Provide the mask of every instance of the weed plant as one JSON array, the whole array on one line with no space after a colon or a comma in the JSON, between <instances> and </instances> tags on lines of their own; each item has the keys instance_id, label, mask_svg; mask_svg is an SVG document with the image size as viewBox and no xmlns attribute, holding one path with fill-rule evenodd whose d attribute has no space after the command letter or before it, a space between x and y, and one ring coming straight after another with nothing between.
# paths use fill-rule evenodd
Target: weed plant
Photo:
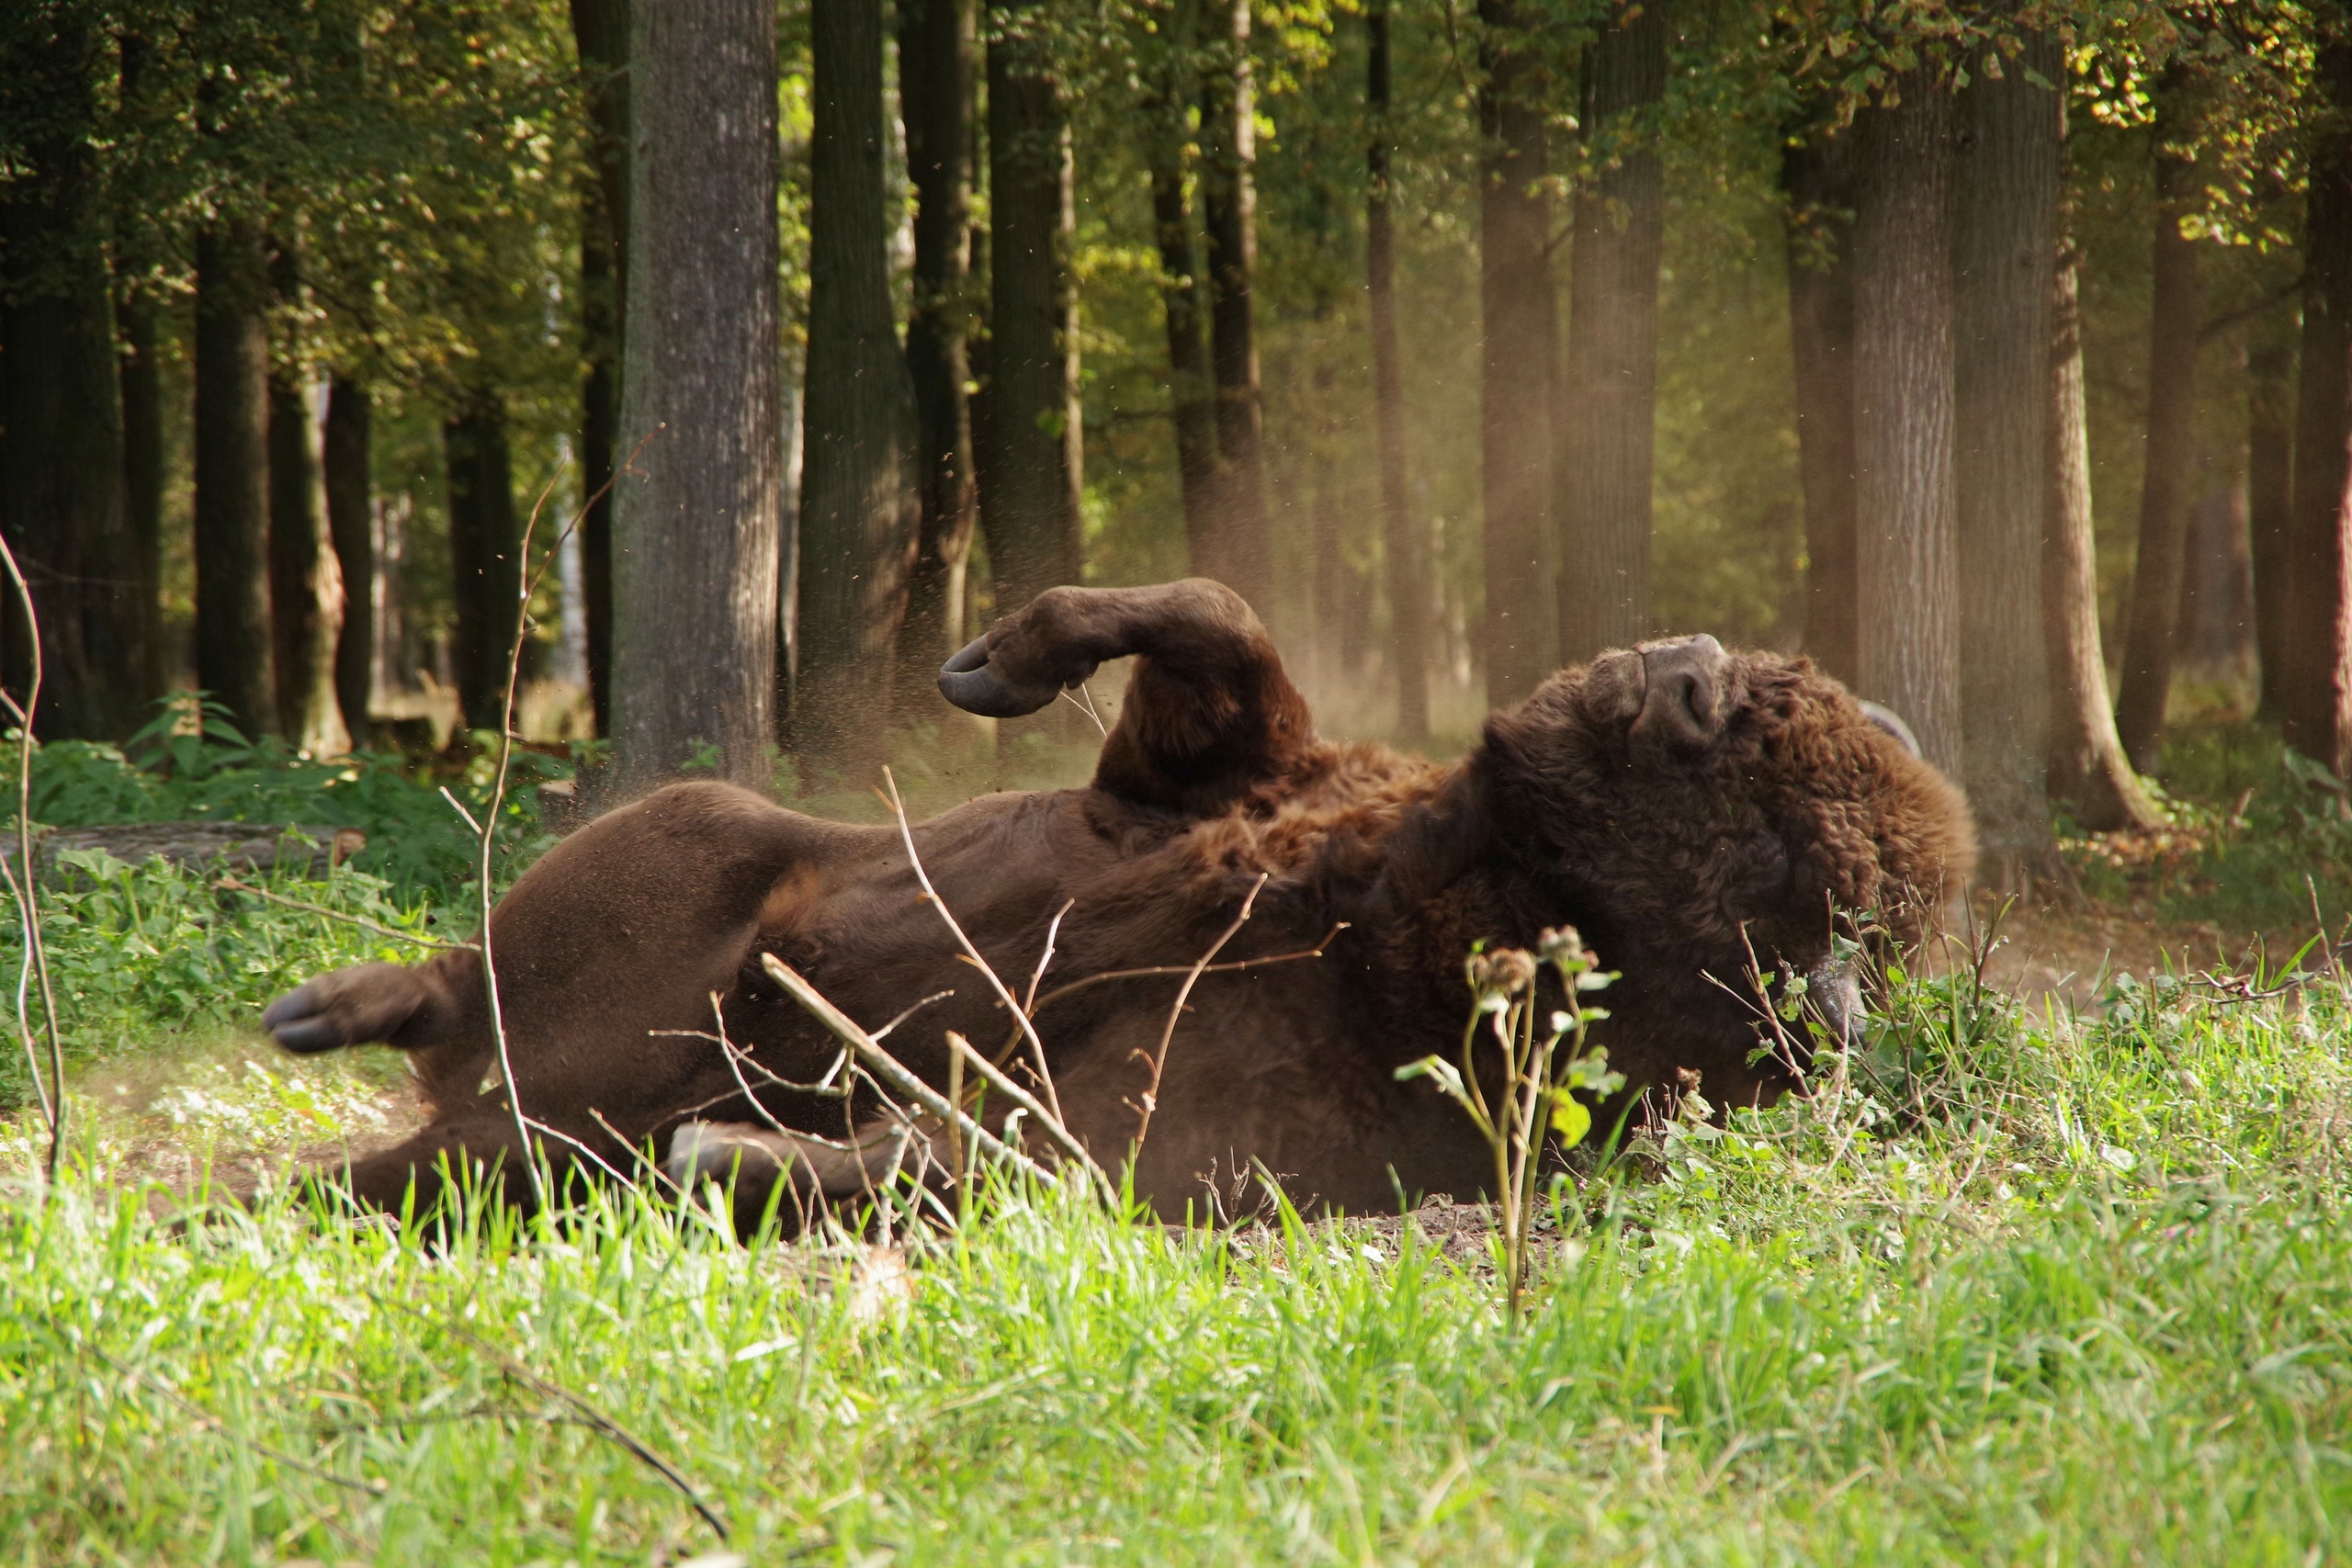
<instances>
[{"instance_id":1,"label":"weed plant","mask_svg":"<svg viewBox=\"0 0 2352 1568\"><path fill-rule=\"evenodd\" d=\"M740 1246L697 1207L615 1190L546 1221L474 1209L437 1239L280 1201L174 1233L117 1174L131 1125L83 1114L70 1180L45 1190L29 1176L0 1201L0 1529L28 1562L672 1562L720 1547L677 1492L569 1401L583 1401L676 1467L733 1532L727 1549L756 1562L2312 1562L2335 1555L2352 1499L2352 1232L2341 1221L2352 1008L2332 976L2260 1003L2221 1005L2191 987L2118 987L2100 1018L2030 1013L1962 973L1930 982L1899 973L1864 1049L1826 1065L1811 1100L1643 1133L1548 1203L1524 1317L1514 1326L1484 1262L1457 1264L1408 1224L1282 1222L1272 1233L1167 1233L1052 1189L1000 1189L961 1230L910 1236L906 1288L867 1288L877 1257L843 1242ZM38 1127L24 1120L9 1165L36 1170Z\"/></svg>"}]
</instances>

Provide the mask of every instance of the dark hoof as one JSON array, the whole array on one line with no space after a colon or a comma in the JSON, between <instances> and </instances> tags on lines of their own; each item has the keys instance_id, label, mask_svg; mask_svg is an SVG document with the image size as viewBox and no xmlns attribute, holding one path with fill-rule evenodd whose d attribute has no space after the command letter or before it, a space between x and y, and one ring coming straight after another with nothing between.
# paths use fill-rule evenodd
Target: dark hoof
<instances>
[{"instance_id":1,"label":"dark hoof","mask_svg":"<svg viewBox=\"0 0 2352 1568\"><path fill-rule=\"evenodd\" d=\"M936 682L943 695L957 707L978 716L998 718L1018 717L1039 711L1054 701L1060 687L1053 682L1038 687L1015 684L991 665L985 636L967 645L946 662Z\"/></svg>"},{"instance_id":2,"label":"dark hoof","mask_svg":"<svg viewBox=\"0 0 2352 1568\"><path fill-rule=\"evenodd\" d=\"M263 1012L262 1024L284 1049L306 1055L350 1043L341 1027L326 1014L327 999L318 981L310 982L277 998Z\"/></svg>"}]
</instances>

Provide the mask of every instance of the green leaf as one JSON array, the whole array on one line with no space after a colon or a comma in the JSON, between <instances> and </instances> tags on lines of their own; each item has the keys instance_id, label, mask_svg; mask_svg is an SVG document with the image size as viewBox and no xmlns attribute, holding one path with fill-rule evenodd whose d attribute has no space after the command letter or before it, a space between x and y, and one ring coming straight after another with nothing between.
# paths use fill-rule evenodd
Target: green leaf
<instances>
[{"instance_id":1,"label":"green leaf","mask_svg":"<svg viewBox=\"0 0 2352 1568\"><path fill-rule=\"evenodd\" d=\"M1592 1120L1590 1111L1571 1093L1564 1089L1556 1089L1552 1092L1553 1102L1552 1123L1565 1146L1573 1147L1579 1144L1589 1131Z\"/></svg>"}]
</instances>

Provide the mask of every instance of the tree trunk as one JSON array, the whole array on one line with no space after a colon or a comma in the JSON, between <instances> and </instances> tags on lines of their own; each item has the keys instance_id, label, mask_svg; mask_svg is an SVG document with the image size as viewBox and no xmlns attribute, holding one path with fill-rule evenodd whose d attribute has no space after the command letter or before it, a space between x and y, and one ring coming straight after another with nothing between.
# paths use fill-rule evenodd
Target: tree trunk
<instances>
[{"instance_id":1,"label":"tree trunk","mask_svg":"<svg viewBox=\"0 0 2352 1568\"><path fill-rule=\"evenodd\" d=\"M343 586L344 613L332 662L336 702L355 744L364 744L368 732L375 649L372 489L372 404L366 383L340 375L331 381L322 445L322 472L329 534Z\"/></svg>"},{"instance_id":2,"label":"tree trunk","mask_svg":"<svg viewBox=\"0 0 2352 1568\"><path fill-rule=\"evenodd\" d=\"M497 393L479 390L444 426L455 630L452 651L458 695L469 728L496 732L502 725L508 663L513 649L521 583L519 525L514 502L505 411Z\"/></svg>"},{"instance_id":3,"label":"tree trunk","mask_svg":"<svg viewBox=\"0 0 2352 1568\"><path fill-rule=\"evenodd\" d=\"M55 9L48 26L36 21L0 51L0 112L13 119L12 181L0 192L0 350L9 361L0 465L0 514L40 614L44 686L37 726L42 737L119 738L140 721L141 615L135 604L110 275L105 243L109 223L91 149L99 116L94 90L105 55L103 35L75 9ZM9 683L21 693L29 671L27 643L10 657Z\"/></svg>"},{"instance_id":4,"label":"tree trunk","mask_svg":"<svg viewBox=\"0 0 2352 1568\"><path fill-rule=\"evenodd\" d=\"M2042 564L2043 617L2051 695L2048 776L2049 793L2068 805L2078 827L2094 831L2154 828L2164 816L2126 759L2115 725L2101 637L2075 255L2071 241L2061 233L2052 282L2045 438L2049 444L2043 517Z\"/></svg>"},{"instance_id":5,"label":"tree trunk","mask_svg":"<svg viewBox=\"0 0 2352 1568\"><path fill-rule=\"evenodd\" d=\"M1374 378L1375 428L1391 653L1398 696L1397 739L1408 746L1426 742L1430 729L1428 679L1432 599L1426 536L1414 523L1408 484L1404 402L1396 328L1391 164L1393 84L1389 0L1370 0L1365 12L1369 47L1367 101L1372 130L1368 157L1366 233L1367 287Z\"/></svg>"},{"instance_id":6,"label":"tree trunk","mask_svg":"<svg viewBox=\"0 0 2352 1568\"><path fill-rule=\"evenodd\" d=\"M860 787L874 782L893 694L893 669L922 519L914 457L915 396L894 329L884 182L883 20L880 0L831 0L813 10L814 129L811 148L811 280L798 592L799 660L794 732L797 748L809 762L802 785L814 789L821 770Z\"/></svg>"},{"instance_id":7,"label":"tree trunk","mask_svg":"<svg viewBox=\"0 0 2352 1568\"><path fill-rule=\"evenodd\" d=\"M1048 586L1080 581L1082 564L1076 456L1078 436L1071 284L1069 271L1070 150L1046 7L1037 0L989 6L989 87L991 305L990 387L981 525L986 533L999 615L1019 608Z\"/></svg>"},{"instance_id":8,"label":"tree trunk","mask_svg":"<svg viewBox=\"0 0 2352 1568\"><path fill-rule=\"evenodd\" d=\"M1929 761L1957 778L1961 769L1954 425L1953 297L1949 222L1950 164L1955 118L1953 101L1923 69L1899 80L1900 103L1869 109L1860 117L1855 263L1855 384L1857 462L1859 658L1861 694L1888 704L1912 725Z\"/></svg>"},{"instance_id":9,"label":"tree trunk","mask_svg":"<svg viewBox=\"0 0 2352 1568\"><path fill-rule=\"evenodd\" d=\"M2285 682L2283 735L2288 745L2352 778L2352 587L2346 579L2352 570L2352 39L2338 38L2321 50L2313 85L2332 117L2312 117L2329 129L2312 152L2304 242L2306 274L2296 429L2294 497L2289 546L2288 677Z\"/></svg>"},{"instance_id":10,"label":"tree trunk","mask_svg":"<svg viewBox=\"0 0 2352 1568\"><path fill-rule=\"evenodd\" d=\"M2294 318L2283 311L2271 313L2256 327L2248 349L2247 514L2259 682L2257 718L2275 723L2282 716L2285 695L2284 680L2291 660L2286 643L2289 610L2288 547L2293 506Z\"/></svg>"},{"instance_id":11,"label":"tree trunk","mask_svg":"<svg viewBox=\"0 0 2352 1568\"><path fill-rule=\"evenodd\" d=\"M143 703L163 696L169 673L162 616L163 533L164 443L156 309L135 286L125 294L119 314L123 342L120 367L120 394L124 424L124 470L132 602L129 612L137 617L139 655L136 692Z\"/></svg>"},{"instance_id":12,"label":"tree trunk","mask_svg":"<svg viewBox=\"0 0 2352 1568\"><path fill-rule=\"evenodd\" d=\"M277 721L267 566L268 500L266 280L257 226L226 217L198 233L197 247L194 448L194 531L197 681L249 735L272 729Z\"/></svg>"},{"instance_id":13,"label":"tree trunk","mask_svg":"<svg viewBox=\"0 0 2352 1568\"><path fill-rule=\"evenodd\" d=\"M2195 243L2183 235L2179 224L2201 201L2192 151L2185 142L2196 130L2183 117L2185 88L2174 81L2159 96L2155 138L2155 216L2144 474L2138 540L2123 653L2117 724L2128 757L2139 772L2153 772L2160 758L2197 457L2195 380L2202 312Z\"/></svg>"},{"instance_id":14,"label":"tree trunk","mask_svg":"<svg viewBox=\"0 0 2352 1568\"><path fill-rule=\"evenodd\" d=\"M1559 660L1577 663L1611 647L1630 647L1646 634L1657 368L1657 309L1663 232L1663 170L1648 118L1663 99L1672 31L1667 0L1629 0L1586 51L1579 88L1580 123L1600 155L1600 173L1574 196L1569 321L1554 491L1564 558L1558 580Z\"/></svg>"},{"instance_id":15,"label":"tree trunk","mask_svg":"<svg viewBox=\"0 0 2352 1568\"><path fill-rule=\"evenodd\" d=\"M349 749L349 735L338 709L334 664L343 612L340 571L327 537L318 422L313 418L310 389L300 365L285 358L270 374L267 393L270 504L269 549L273 643L278 728L304 751L315 756L334 756ZM292 251L280 245L272 260L273 285L279 299L291 303L299 298L298 262Z\"/></svg>"},{"instance_id":16,"label":"tree trunk","mask_svg":"<svg viewBox=\"0 0 2352 1568\"><path fill-rule=\"evenodd\" d=\"M968 401L967 262L969 240L975 100L975 0L899 0L900 95L910 181L915 194L913 272L906 347L915 410L914 461L921 513L919 543L900 648L901 708L910 714L936 713L935 666L966 640L964 607L968 555L978 519Z\"/></svg>"},{"instance_id":17,"label":"tree trunk","mask_svg":"<svg viewBox=\"0 0 2352 1568\"><path fill-rule=\"evenodd\" d=\"M2066 877L2055 852L2047 793L2049 694L2041 571L2042 511L2049 488L2049 322L2057 242L2063 105L2056 91L2033 81L2064 81L2064 62L2052 36L2036 32L2000 78L1980 73L1962 96L1968 152L1959 171L1955 263L1958 550L1963 782L1978 823L1982 879L1996 889L2022 892Z\"/></svg>"},{"instance_id":18,"label":"tree trunk","mask_svg":"<svg viewBox=\"0 0 2352 1568\"><path fill-rule=\"evenodd\" d=\"M1168 358L1170 409L1189 562L1194 573L1216 578L1225 570L1217 486L1218 460L1215 384L1203 338L1203 295L1186 183L1190 93L1184 89L1193 62L1193 0L1177 0L1162 12L1154 84L1146 97L1145 151L1149 171Z\"/></svg>"},{"instance_id":19,"label":"tree trunk","mask_svg":"<svg viewBox=\"0 0 2352 1568\"><path fill-rule=\"evenodd\" d=\"M1556 339L1555 303L1549 273L1550 204L1546 191L1546 82L1532 30L1517 0L1480 0L1482 85L1478 96L1481 135L1480 223L1482 338L1481 436L1486 615L1483 642L1488 703L1497 706L1526 696L1554 668L1553 595L1547 589L1552 382Z\"/></svg>"},{"instance_id":20,"label":"tree trunk","mask_svg":"<svg viewBox=\"0 0 2352 1568\"><path fill-rule=\"evenodd\" d=\"M1211 304L1210 330L1219 475L1216 488L1218 547L1209 575L1218 578L1264 612L1273 596L1272 544L1266 504L1260 370L1253 318L1257 260L1253 73L1250 61L1250 0L1211 0L1204 12L1208 64L1202 95L1201 189Z\"/></svg>"},{"instance_id":21,"label":"tree trunk","mask_svg":"<svg viewBox=\"0 0 2352 1568\"><path fill-rule=\"evenodd\" d=\"M629 0L571 0L571 20L582 74L586 77L593 172L581 181L581 310L586 372L582 385L581 450L582 494L594 497L612 481L616 462L628 237L629 93L628 69ZM589 693L598 735L612 736L612 525L616 500L608 491L587 506L579 522L585 615Z\"/></svg>"},{"instance_id":22,"label":"tree trunk","mask_svg":"<svg viewBox=\"0 0 2352 1568\"><path fill-rule=\"evenodd\" d=\"M1790 136L1784 144L1781 178L1790 209L1786 235L1795 406L1805 530L1804 650L1825 671L1852 687L1860 682L1854 380L1853 175L1854 135L1817 130Z\"/></svg>"}]
</instances>

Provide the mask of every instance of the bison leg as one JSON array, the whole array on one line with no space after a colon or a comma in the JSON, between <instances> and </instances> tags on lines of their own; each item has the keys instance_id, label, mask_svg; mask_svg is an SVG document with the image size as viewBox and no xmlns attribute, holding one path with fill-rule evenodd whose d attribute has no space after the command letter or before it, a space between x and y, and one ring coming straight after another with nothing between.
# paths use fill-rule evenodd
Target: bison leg
<instances>
[{"instance_id":1,"label":"bison leg","mask_svg":"<svg viewBox=\"0 0 2352 1568\"><path fill-rule=\"evenodd\" d=\"M1231 590L1206 579L1148 587L1103 590L1056 587L1001 621L948 661L938 680L943 694L958 706L987 716L1014 716L1040 710L1110 659L1136 658L1122 714L1102 749L1094 783L1098 789L1142 803L1203 815L1221 812L1266 782L1282 777L1315 742L1312 715L1283 671L1280 657L1256 614Z\"/></svg>"}]
</instances>

